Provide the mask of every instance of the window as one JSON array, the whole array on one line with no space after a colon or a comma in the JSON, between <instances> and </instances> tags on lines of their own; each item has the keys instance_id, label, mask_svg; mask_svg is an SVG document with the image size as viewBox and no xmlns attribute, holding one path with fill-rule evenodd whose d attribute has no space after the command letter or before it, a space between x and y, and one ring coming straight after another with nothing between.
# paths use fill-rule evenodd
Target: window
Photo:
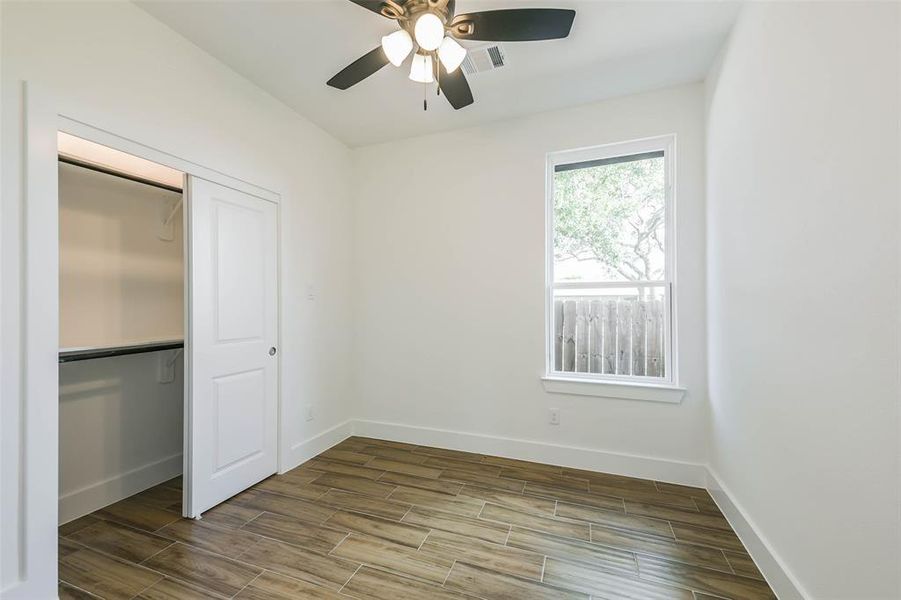
<instances>
[{"instance_id":1,"label":"window","mask_svg":"<svg viewBox=\"0 0 901 600\"><path fill-rule=\"evenodd\" d=\"M672 385L676 383L673 346L673 137L668 137L551 154L548 158L547 322L548 328L547 372L549 377L612 382Z\"/></svg>"}]
</instances>

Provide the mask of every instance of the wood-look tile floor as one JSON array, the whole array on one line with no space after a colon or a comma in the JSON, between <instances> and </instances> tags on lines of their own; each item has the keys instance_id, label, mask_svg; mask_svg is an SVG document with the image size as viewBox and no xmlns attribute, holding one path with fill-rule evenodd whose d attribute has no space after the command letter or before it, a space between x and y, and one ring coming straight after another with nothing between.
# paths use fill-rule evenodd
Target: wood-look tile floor
<instances>
[{"instance_id":1,"label":"wood-look tile floor","mask_svg":"<svg viewBox=\"0 0 901 600\"><path fill-rule=\"evenodd\" d=\"M686 600L776 598L707 492L702 489L456 451L352 437L288 473L272 477L205 513L200 521L180 518L180 479L173 480L59 527L59 597L156 600L231 598L247 600L310 599L440 600L587 599Z\"/></svg>"}]
</instances>

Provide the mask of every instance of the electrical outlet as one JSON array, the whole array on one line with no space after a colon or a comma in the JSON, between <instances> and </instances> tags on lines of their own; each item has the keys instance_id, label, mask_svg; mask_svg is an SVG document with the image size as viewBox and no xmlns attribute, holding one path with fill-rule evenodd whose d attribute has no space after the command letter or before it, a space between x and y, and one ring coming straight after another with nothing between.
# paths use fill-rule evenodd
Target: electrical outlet
<instances>
[{"instance_id":1,"label":"electrical outlet","mask_svg":"<svg viewBox=\"0 0 901 600\"><path fill-rule=\"evenodd\" d=\"M305 409L306 413L306 421L312 421L314 418L314 414L313 405L306 405Z\"/></svg>"},{"instance_id":2,"label":"electrical outlet","mask_svg":"<svg viewBox=\"0 0 901 600\"><path fill-rule=\"evenodd\" d=\"M557 408L549 409L549 423L552 425L560 425L560 410Z\"/></svg>"}]
</instances>

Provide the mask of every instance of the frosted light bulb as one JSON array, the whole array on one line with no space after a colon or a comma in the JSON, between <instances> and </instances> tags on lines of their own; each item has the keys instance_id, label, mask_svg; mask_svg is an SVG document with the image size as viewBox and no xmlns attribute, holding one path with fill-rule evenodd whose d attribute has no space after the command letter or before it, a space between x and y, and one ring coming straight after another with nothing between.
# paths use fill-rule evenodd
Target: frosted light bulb
<instances>
[{"instance_id":1,"label":"frosted light bulb","mask_svg":"<svg viewBox=\"0 0 901 600\"><path fill-rule=\"evenodd\" d=\"M433 13L427 12L418 17L414 27L414 33L417 44L424 50L429 51L433 51L437 49L442 42L444 35L444 27L440 18Z\"/></svg>"}]
</instances>

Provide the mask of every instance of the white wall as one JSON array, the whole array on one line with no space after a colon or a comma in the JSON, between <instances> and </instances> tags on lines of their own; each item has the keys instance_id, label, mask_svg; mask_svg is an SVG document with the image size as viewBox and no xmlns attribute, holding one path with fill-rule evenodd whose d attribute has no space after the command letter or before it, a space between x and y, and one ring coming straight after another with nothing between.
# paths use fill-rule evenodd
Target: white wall
<instances>
[{"instance_id":1,"label":"white wall","mask_svg":"<svg viewBox=\"0 0 901 600\"><path fill-rule=\"evenodd\" d=\"M20 79L37 83L65 115L282 194L281 295L283 319L281 330L282 374L280 384L288 431L282 442L292 461L301 460L307 448L302 443L348 418L349 386L345 370L350 360L350 204L346 187L348 151L344 146L131 4L66 2L62 3L2 2L2 19L2 297L2 440L2 588L12 586L20 577L32 578L17 590L22 597L40 598L55 589L55 517L48 514L38 536L47 547L41 561L26 565L18 560L27 549L20 538L25 516L21 503L24 491L8 482L19 482L25 458L21 453L21 366L22 212ZM315 420L307 423L301 415L307 402L315 406ZM307 300L307 282L314 285L315 301Z\"/></svg>"},{"instance_id":2,"label":"white wall","mask_svg":"<svg viewBox=\"0 0 901 600\"><path fill-rule=\"evenodd\" d=\"M175 378L169 383L160 383L157 378L158 361L175 359L174 351L161 352L75 362L60 365L59 382L59 522L64 523L176 476L182 473L183 423L183 361L179 356L175 363Z\"/></svg>"},{"instance_id":3,"label":"white wall","mask_svg":"<svg viewBox=\"0 0 901 600\"><path fill-rule=\"evenodd\" d=\"M355 170L354 272L356 277L355 378L358 416L362 419L567 446L688 463L705 462L706 384L704 297L703 87L695 84L525 118L354 150ZM689 392L681 405L545 393L539 378L544 370L545 158L549 152L671 134L677 134L677 187L680 377ZM567 453L518 445L535 459L558 460ZM595 453L591 467L623 469L605 455ZM561 425L549 426L547 409L561 408ZM412 436L415 430L393 428Z\"/></svg>"},{"instance_id":4,"label":"white wall","mask_svg":"<svg viewBox=\"0 0 901 600\"><path fill-rule=\"evenodd\" d=\"M184 272L182 218L181 208L174 218L172 240L164 241L159 238L162 218L181 194L67 164L61 163L59 169L59 229L60 257L59 266L60 348L125 345L160 340L182 339L183 335Z\"/></svg>"},{"instance_id":5,"label":"white wall","mask_svg":"<svg viewBox=\"0 0 901 600\"><path fill-rule=\"evenodd\" d=\"M899 256L899 4L850 3L778 3L749 5L737 25L717 75L709 81L708 148L708 290L712 463L719 480L807 598L898 599L901 556L899 549Z\"/></svg>"}]
</instances>

